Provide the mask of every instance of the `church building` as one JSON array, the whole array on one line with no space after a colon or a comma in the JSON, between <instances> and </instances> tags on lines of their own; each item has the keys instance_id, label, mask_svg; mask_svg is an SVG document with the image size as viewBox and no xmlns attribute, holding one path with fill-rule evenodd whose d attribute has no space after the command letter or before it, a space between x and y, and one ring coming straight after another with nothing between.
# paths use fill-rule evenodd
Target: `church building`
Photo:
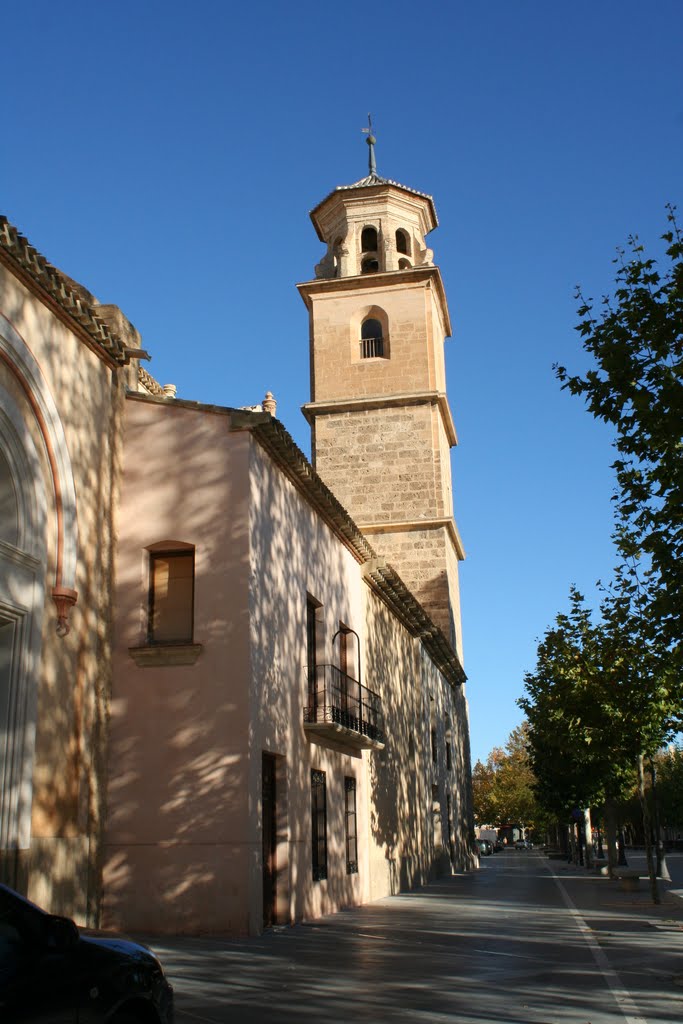
<instances>
[{"instance_id":1,"label":"church building","mask_svg":"<svg viewBox=\"0 0 683 1024\"><path fill-rule=\"evenodd\" d=\"M99 926L152 932L257 934L265 927L307 919L414 887L438 875L475 867L467 710L462 663L458 569L463 550L453 517L450 450L457 440L446 393L443 347L451 327L442 280L425 238L438 223L432 198L377 175L371 135L369 176L329 194L310 215L326 251L311 280L298 285L310 319L311 395L303 410L312 428L312 466L278 420L270 392L259 407L225 408L177 397L142 368L142 341L124 316L54 269L4 220L0 237L0 555L1 721L7 741L0 752L0 868L4 879L50 908Z\"/></svg>"}]
</instances>

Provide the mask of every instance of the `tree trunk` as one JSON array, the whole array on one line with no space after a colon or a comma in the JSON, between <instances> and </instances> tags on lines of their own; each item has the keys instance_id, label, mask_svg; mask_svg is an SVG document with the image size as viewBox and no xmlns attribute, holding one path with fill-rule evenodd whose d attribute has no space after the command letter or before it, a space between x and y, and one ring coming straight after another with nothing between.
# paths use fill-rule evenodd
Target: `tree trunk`
<instances>
[{"instance_id":1,"label":"tree trunk","mask_svg":"<svg viewBox=\"0 0 683 1024\"><path fill-rule=\"evenodd\" d=\"M654 758L650 758L650 768L652 785L653 807L654 826L656 850L656 876L666 881L671 881L671 877L667 866L665 850L662 834L656 780L656 770Z\"/></svg>"},{"instance_id":2,"label":"tree trunk","mask_svg":"<svg viewBox=\"0 0 683 1024\"><path fill-rule=\"evenodd\" d=\"M616 812L614 802L611 798L606 798L605 803L605 816L606 836L608 867L609 878L614 878L614 870L617 865L617 839Z\"/></svg>"},{"instance_id":3,"label":"tree trunk","mask_svg":"<svg viewBox=\"0 0 683 1024\"><path fill-rule=\"evenodd\" d=\"M594 852L592 838L592 830L590 809L589 807L584 810L581 825L583 833L585 852L584 857L585 867L590 870L594 865Z\"/></svg>"},{"instance_id":4,"label":"tree trunk","mask_svg":"<svg viewBox=\"0 0 683 1024\"><path fill-rule=\"evenodd\" d=\"M651 827L649 809L647 803L645 791L644 757L640 753L637 760L638 782L638 792L641 808L645 841L645 848L652 900L656 904L660 903L660 899L651 839Z\"/></svg>"}]
</instances>

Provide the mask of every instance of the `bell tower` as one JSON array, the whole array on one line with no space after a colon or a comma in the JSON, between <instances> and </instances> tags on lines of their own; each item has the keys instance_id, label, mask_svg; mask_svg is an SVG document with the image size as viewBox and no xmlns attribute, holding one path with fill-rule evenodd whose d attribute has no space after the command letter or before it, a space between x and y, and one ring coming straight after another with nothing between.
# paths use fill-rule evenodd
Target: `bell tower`
<instances>
[{"instance_id":1,"label":"bell tower","mask_svg":"<svg viewBox=\"0 0 683 1024\"><path fill-rule=\"evenodd\" d=\"M302 408L312 428L312 451L315 468L380 553L392 565L445 634L462 660L458 574L458 561L465 557L453 517L450 449L458 442L446 394L444 340L452 333L442 278L424 238L439 224L432 197L377 175L375 160L375 138L369 130L369 175L352 184L338 187L315 207L310 218L327 251L315 269L315 279L298 285L310 318L311 401Z\"/></svg>"}]
</instances>

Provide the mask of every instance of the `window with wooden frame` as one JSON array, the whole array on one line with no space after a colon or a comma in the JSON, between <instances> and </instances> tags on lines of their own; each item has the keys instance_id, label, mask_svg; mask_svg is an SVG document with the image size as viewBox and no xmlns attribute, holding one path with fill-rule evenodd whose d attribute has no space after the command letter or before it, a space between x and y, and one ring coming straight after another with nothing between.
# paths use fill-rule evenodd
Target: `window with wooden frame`
<instances>
[{"instance_id":1,"label":"window with wooden frame","mask_svg":"<svg viewBox=\"0 0 683 1024\"><path fill-rule=\"evenodd\" d=\"M312 721L316 720L315 713L318 703L318 654L323 623L322 618L323 612L321 603L307 593L306 602L306 646L308 690L308 699L309 713L313 715ZM324 703L324 694L321 694L322 705ZM321 679L322 684L324 688L324 679Z\"/></svg>"},{"instance_id":2,"label":"window with wooden frame","mask_svg":"<svg viewBox=\"0 0 683 1024\"><path fill-rule=\"evenodd\" d=\"M150 550L148 641L151 645L193 644L195 554L194 548L173 550Z\"/></svg>"},{"instance_id":3,"label":"window with wooden frame","mask_svg":"<svg viewBox=\"0 0 683 1024\"><path fill-rule=\"evenodd\" d=\"M356 779L352 777L345 777L345 829L346 851L346 868L347 874L358 873L357 830L356 793Z\"/></svg>"},{"instance_id":4,"label":"window with wooden frame","mask_svg":"<svg viewBox=\"0 0 683 1024\"><path fill-rule=\"evenodd\" d=\"M311 814L312 836L312 876L314 881L320 881L327 878L327 849L326 826L326 777L325 772L313 769L311 773Z\"/></svg>"}]
</instances>

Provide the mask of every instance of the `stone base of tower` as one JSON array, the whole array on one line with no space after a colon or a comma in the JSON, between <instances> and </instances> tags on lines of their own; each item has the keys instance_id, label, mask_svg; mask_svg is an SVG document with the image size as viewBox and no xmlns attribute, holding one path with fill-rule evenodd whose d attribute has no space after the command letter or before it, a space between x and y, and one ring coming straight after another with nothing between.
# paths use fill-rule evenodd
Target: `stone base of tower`
<instances>
[{"instance_id":1,"label":"stone base of tower","mask_svg":"<svg viewBox=\"0 0 683 1024\"><path fill-rule=\"evenodd\" d=\"M458 558L449 529L444 524L422 529L414 526L395 529L359 525L377 552L393 566L411 591L451 643L462 661L458 575Z\"/></svg>"}]
</instances>

